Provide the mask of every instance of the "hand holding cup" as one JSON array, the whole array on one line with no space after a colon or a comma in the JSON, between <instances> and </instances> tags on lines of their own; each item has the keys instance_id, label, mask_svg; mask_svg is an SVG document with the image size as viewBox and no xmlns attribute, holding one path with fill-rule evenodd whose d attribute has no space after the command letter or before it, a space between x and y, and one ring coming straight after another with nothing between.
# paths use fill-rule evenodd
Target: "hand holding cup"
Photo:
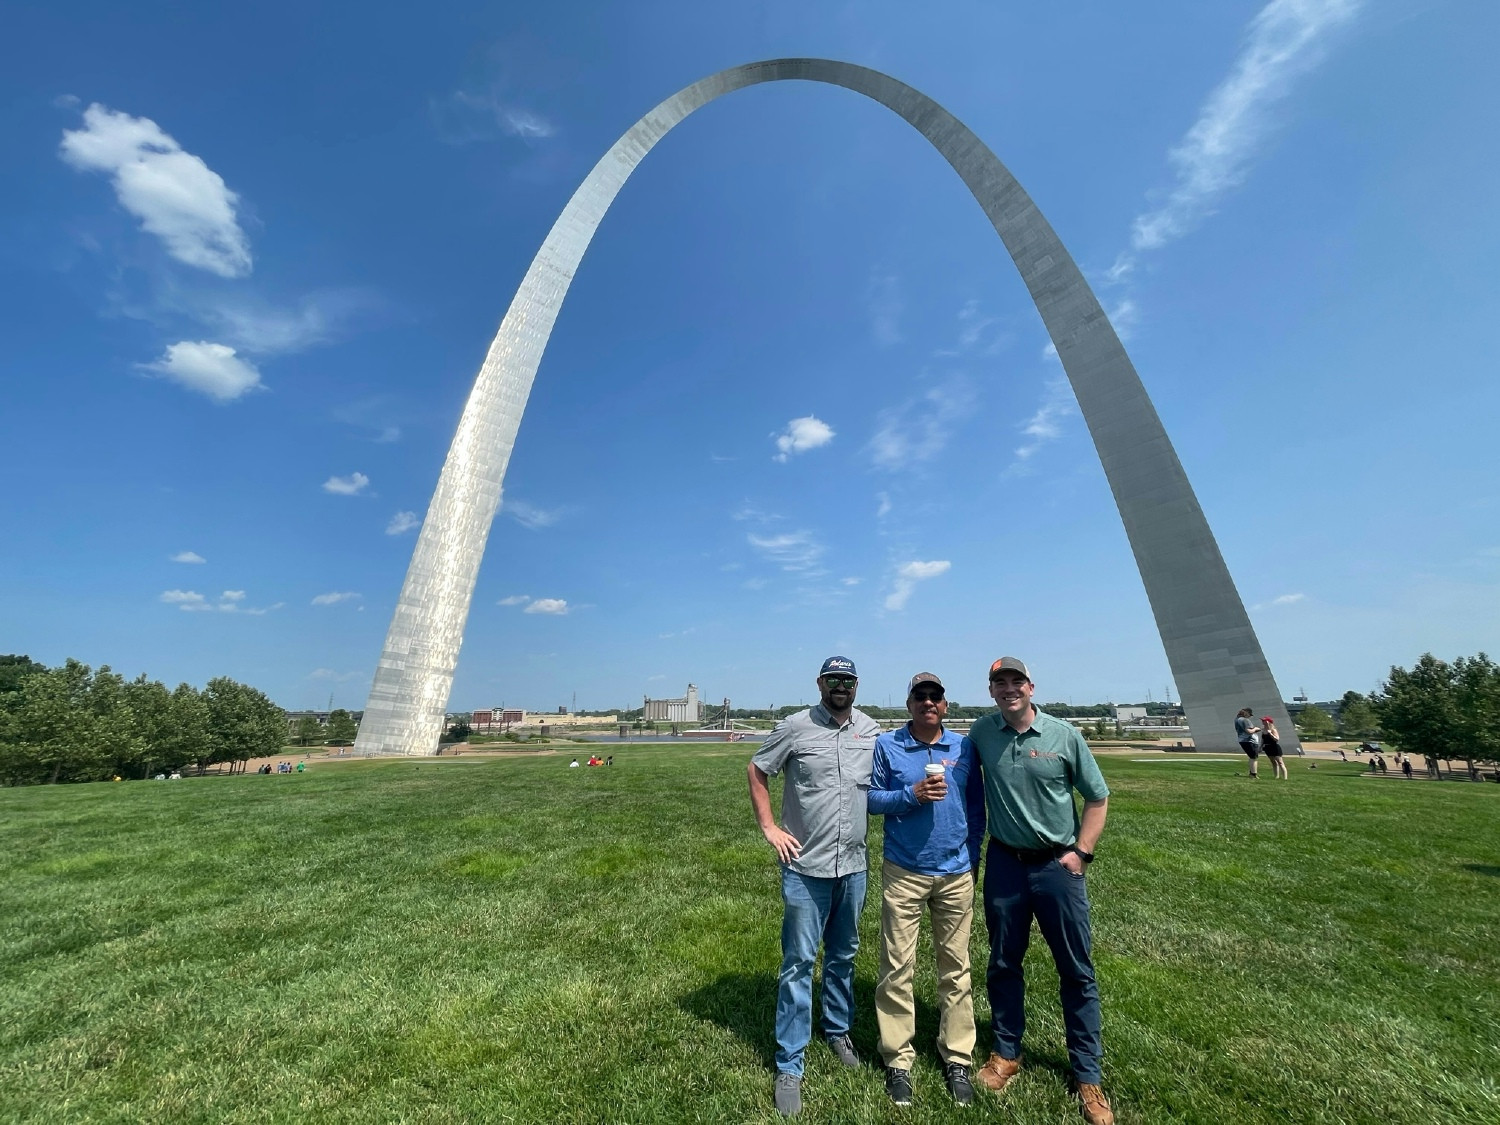
<instances>
[{"instance_id":1,"label":"hand holding cup","mask_svg":"<svg viewBox=\"0 0 1500 1125\"><path fill-rule=\"evenodd\" d=\"M929 763L925 768L926 777L912 788L918 800L925 803L934 803L943 799L946 795L946 780L945 767L940 763Z\"/></svg>"}]
</instances>

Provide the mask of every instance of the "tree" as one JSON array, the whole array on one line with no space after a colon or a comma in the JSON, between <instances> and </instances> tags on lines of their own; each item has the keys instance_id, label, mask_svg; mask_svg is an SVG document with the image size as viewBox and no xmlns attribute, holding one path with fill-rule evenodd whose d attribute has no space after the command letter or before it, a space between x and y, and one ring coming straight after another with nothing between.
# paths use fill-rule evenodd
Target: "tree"
<instances>
[{"instance_id":1,"label":"tree","mask_svg":"<svg viewBox=\"0 0 1500 1125\"><path fill-rule=\"evenodd\" d=\"M1342 737L1363 740L1379 737L1380 732L1375 708L1369 699L1357 692L1345 692L1341 704L1339 721Z\"/></svg>"},{"instance_id":2,"label":"tree","mask_svg":"<svg viewBox=\"0 0 1500 1125\"><path fill-rule=\"evenodd\" d=\"M4 746L0 753L0 776L9 785L98 779L106 767L97 754L97 725L89 694L95 678L91 668L70 658L63 666L27 675L8 712Z\"/></svg>"},{"instance_id":3,"label":"tree","mask_svg":"<svg viewBox=\"0 0 1500 1125\"><path fill-rule=\"evenodd\" d=\"M1307 705L1295 717L1295 724L1305 740L1318 741L1332 737L1336 730L1333 720L1324 710L1312 705Z\"/></svg>"},{"instance_id":4,"label":"tree","mask_svg":"<svg viewBox=\"0 0 1500 1125\"><path fill-rule=\"evenodd\" d=\"M340 745L348 745L353 743L357 735L358 729L358 724L347 710L341 708L333 710L330 714L327 730L329 743Z\"/></svg>"},{"instance_id":5,"label":"tree","mask_svg":"<svg viewBox=\"0 0 1500 1125\"><path fill-rule=\"evenodd\" d=\"M1500 667L1482 651L1472 658L1459 657L1453 664L1454 711L1457 724L1456 739L1460 747L1460 755L1468 761L1471 777L1474 773L1473 761L1500 762Z\"/></svg>"},{"instance_id":6,"label":"tree","mask_svg":"<svg viewBox=\"0 0 1500 1125\"><path fill-rule=\"evenodd\" d=\"M18 693L26 677L35 673L48 671L46 666L31 660L28 655L0 655L0 696Z\"/></svg>"},{"instance_id":7,"label":"tree","mask_svg":"<svg viewBox=\"0 0 1500 1125\"><path fill-rule=\"evenodd\" d=\"M1387 681L1378 696L1377 710L1381 727L1388 739L1407 752L1437 758L1461 757L1458 732L1453 667L1428 653L1420 658L1410 671L1399 667L1392 667Z\"/></svg>"},{"instance_id":8,"label":"tree","mask_svg":"<svg viewBox=\"0 0 1500 1125\"><path fill-rule=\"evenodd\" d=\"M449 727L442 741L457 743L466 741L472 732L469 723L463 720L457 720Z\"/></svg>"},{"instance_id":9,"label":"tree","mask_svg":"<svg viewBox=\"0 0 1500 1125\"><path fill-rule=\"evenodd\" d=\"M207 711L207 739L204 754L196 760L200 771L210 762L233 762L274 755L281 749L285 730L285 713L260 691L226 677L218 677L209 681L202 694Z\"/></svg>"},{"instance_id":10,"label":"tree","mask_svg":"<svg viewBox=\"0 0 1500 1125\"><path fill-rule=\"evenodd\" d=\"M306 746L323 736L323 727L313 715L304 715L298 719L295 725L295 738L300 745Z\"/></svg>"}]
</instances>

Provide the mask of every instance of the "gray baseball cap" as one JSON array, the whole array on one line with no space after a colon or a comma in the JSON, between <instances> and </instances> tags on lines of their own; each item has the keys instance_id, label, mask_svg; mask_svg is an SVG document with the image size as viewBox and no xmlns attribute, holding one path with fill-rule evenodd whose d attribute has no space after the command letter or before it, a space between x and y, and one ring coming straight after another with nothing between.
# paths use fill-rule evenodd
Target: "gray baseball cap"
<instances>
[{"instance_id":1,"label":"gray baseball cap","mask_svg":"<svg viewBox=\"0 0 1500 1125\"><path fill-rule=\"evenodd\" d=\"M1004 656L992 663L989 670L989 677L992 681L1000 671L1011 671L1021 674L1029 683L1031 679L1027 665L1017 657Z\"/></svg>"},{"instance_id":2,"label":"gray baseball cap","mask_svg":"<svg viewBox=\"0 0 1500 1125\"><path fill-rule=\"evenodd\" d=\"M920 672L910 679L908 690L908 697L912 694L920 684L931 684L945 691L943 683L936 674L929 672Z\"/></svg>"}]
</instances>

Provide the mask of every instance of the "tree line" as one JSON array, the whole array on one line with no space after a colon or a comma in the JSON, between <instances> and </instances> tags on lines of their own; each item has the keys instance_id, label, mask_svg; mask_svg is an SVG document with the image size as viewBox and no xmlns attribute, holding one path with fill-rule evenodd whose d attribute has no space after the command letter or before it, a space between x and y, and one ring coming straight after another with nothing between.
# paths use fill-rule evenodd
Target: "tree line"
<instances>
[{"instance_id":1,"label":"tree line","mask_svg":"<svg viewBox=\"0 0 1500 1125\"><path fill-rule=\"evenodd\" d=\"M1471 657L1459 657L1449 663L1425 653L1410 670L1394 666L1382 687L1367 695L1349 691L1342 697L1337 720L1315 706L1306 708L1294 718L1303 737L1313 740L1331 737L1336 733L1347 739L1382 739L1411 754L1448 760L1474 762L1500 762L1500 666L1483 652Z\"/></svg>"},{"instance_id":2,"label":"tree line","mask_svg":"<svg viewBox=\"0 0 1500 1125\"><path fill-rule=\"evenodd\" d=\"M73 658L51 669L24 656L0 656L0 786L145 777L190 766L201 771L209 765L277 754L284 743L286 724L283 710L260 691L224 676L210 680L201 691L185 682L172 689L143 675L129 682L105 665L95 670Z\"/></svg>"}]
</instances>

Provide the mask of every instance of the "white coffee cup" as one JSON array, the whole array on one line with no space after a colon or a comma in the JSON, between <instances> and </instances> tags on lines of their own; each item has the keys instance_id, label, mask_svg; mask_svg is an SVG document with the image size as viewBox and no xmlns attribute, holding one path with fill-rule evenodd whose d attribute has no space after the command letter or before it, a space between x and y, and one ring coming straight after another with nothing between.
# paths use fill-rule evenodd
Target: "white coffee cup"
<instances>
[{"instance_id":1,"label":"white coffee cup","mask_svg":"<svg viewBox=\"0 0 1500 1125\"><path fill-rule=\"evenodd\" d=\"M945 766L940 763L928 763L925 767L926 778L930 780L934 778L945 778Z\"/></svg>"}]
</instances>

